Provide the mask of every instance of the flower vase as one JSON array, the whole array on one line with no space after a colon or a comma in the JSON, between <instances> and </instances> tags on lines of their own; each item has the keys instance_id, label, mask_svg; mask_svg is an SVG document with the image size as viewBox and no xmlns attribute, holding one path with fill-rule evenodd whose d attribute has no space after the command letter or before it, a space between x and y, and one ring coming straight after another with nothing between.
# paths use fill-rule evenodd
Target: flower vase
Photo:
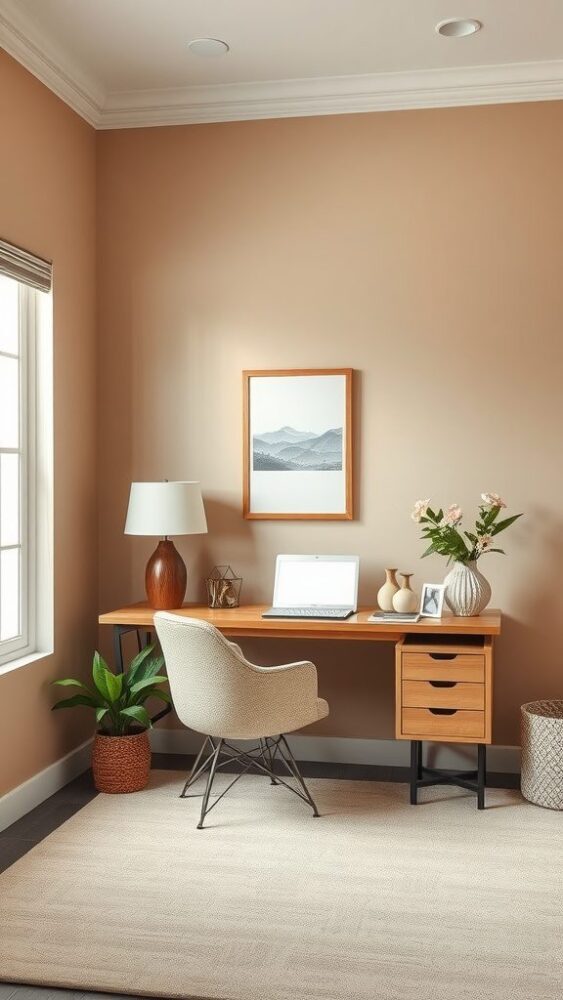
<instances>
[{"instance_id":1,"label":"flower vase","mask_svg":"<svg viewBox=\"0 0 563 1000\"><path fill-rule=\"evenodd\" d=\"M487 580L478 569L475 561L466 563L456 561L444 581L446 587L445 598L447 604L455 616L472 616L479 615L487 606L491 598L491 587Z\"/></svg>"},{"instance_id":2,"label":"flower vase","mask_svg":"<svg viewBox=\"0 0 563 1000\"><path fill-rule=\"evenodd\" d=\"M416 612L419 604L417 596L410 586L410 581L413 574L400 573L403 579L402 587L394 593L392 600L393 608L396 612L404 614Z\"/></svg>"},{"instance_id":3,"label":"flower vase","mask_svg":"<svg viewBox=\"0 0 563 1000\"><path fill-rule=\"evenodd\" d=\"M386 577L386 581L379 590L377 596L377 600L379 607L382 611L393 611L393 595L399 590L399 586L396 577L397 568L385 569Z\"/></svg>"}]
</instances>

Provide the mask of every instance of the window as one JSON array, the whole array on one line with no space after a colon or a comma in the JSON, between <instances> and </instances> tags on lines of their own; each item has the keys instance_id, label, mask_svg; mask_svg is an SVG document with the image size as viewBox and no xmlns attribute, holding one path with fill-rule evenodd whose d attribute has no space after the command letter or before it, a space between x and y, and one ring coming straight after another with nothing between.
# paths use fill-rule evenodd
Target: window
<instances>
[{"instance_id":1,"label":"window","mask_svg":"<svg viewBox=\"0 0 563 1000\"><path fill-rule=\"evenodd\" d=\"M45 620L39 622L37 594L39 582L48 584L42 591L48 598L42 610L52 617L52 583L41 578L47 564L43 553L52 546L41 534L51 522L51 463L44 464L50 452L48 445L51 416L45 409L46 399L50 400L50 385L41 385L42 359L51 357L50 328L51 295L4 273L0 273L0 667L38 651L45 637ZM0 270L2 262L2 246L0 242ZM50 381L50 363L46 369ZM38 344L42 335L45 343Z\"/></svg>"}]
</instances>

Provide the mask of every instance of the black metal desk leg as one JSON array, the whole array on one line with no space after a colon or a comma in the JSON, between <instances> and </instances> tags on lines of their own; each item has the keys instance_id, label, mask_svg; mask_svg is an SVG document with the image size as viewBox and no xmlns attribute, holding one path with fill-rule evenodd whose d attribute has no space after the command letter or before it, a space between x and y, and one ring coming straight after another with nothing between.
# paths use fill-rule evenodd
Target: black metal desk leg
<instances>
[{"instance_id":1,"label":"black metal desk leg","mask_svg":"<svg viewBox=\"0 0 563 1000\"><path fill-rule=\"evenodd\" d=\"M117 625L113 627L113 645L114 653L115 673L123 673L123 654L121 642L121 637L123 633L123 629L122 626Z\"/></svg>"},{"instance_id":2,"label":"black metal desk leg","mask_svg":"<svg viewBox=\"0 0 563 1000\"><path fill-rule=\"evenodd\" d=\"M417 779L420 780L423 778L423 741L417 741L417 748L418 746L417 755Z\"/></svg>"},{"instance_id":3,"label":"black metal desk leg","mask_svg":"<svg viewBox=\"0 0 563 1000\"><path fill-rule=\"evenodd\" d=\"M478 808L481 810L485 808L486 767L486 752L487 748L485 744L479 744L478 747L478 790L477 788Z\"/></svg>"},{"instance_id":4,"label":"black metal desk leg","mask_svg":"<svg viewBox=\"0 0 563 1000\"><path fill-rule=\"evenodd\" d=\"M135 632L137 636L137 643L139 652L144 648L143 643L143 637L145 646L150 644L152 637L150 632L141 630L134 626L128 625L115 625L113 628L113 645L115 668L115 673L122 673L124 670L124 665L122 643L122 636L131 632Z\"/></svg>"},{"instance_id":5,"label":"black metal desk leg","mask_svg":"<svg viewBox=\"0 0 563 1000\"><path fill-rule=\"evenodd\" d=\"M411 739L411 752L410 775L410 804L417 805L418 782L419 776L419 771L422 749L422 742Z\"/></svg>"}]
</instances>

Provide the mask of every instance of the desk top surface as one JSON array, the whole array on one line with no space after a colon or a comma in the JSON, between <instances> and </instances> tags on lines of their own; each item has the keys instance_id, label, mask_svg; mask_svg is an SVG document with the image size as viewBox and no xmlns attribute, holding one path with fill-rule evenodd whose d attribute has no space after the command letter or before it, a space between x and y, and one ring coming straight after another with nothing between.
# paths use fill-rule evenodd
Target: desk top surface
<instances>
[{"instance_id":1,"label":"desk top surface","mask_svg":"<svg viewBox=\"0 0 563 1000\"><path fill-rule=\"evenodd\" d=\"M231 609L211 609L203 605L187 604L173 613L210 622L226 635L298 638L321 638L394 641L405 635L417 634L462 636L467 635L496 636L501 632L501 612L495 609L488 609L479 616L469 617L458 617L448 614L439 619L423 619L417 623L371 623L366 620L374 611L373 606L359 609L357 613L344 621L301 619L262 619L261 614L269 605L246 605ZM152 626L154 612L145 601L99 615L99 623L113 625L127 625L140 628Z\"/></svg>"}]
</instances>

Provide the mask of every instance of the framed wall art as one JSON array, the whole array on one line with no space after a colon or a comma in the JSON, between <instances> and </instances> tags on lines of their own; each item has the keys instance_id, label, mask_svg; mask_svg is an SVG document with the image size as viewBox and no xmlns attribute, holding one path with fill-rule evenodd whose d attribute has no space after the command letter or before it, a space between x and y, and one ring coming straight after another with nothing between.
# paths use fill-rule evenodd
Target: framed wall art
<instances>
[{"instance_id":1,"label":"framed wall art","mask_svg":"<svg viewBox=\"0 0 563 1000\"><path fill-rule=\"evenodd\" d=\"M353 516L352 475L352 369L300 369L296 370L243 371L243 516L249 519L285 519L350 520Z\"/></svg>"}]
</instances>

